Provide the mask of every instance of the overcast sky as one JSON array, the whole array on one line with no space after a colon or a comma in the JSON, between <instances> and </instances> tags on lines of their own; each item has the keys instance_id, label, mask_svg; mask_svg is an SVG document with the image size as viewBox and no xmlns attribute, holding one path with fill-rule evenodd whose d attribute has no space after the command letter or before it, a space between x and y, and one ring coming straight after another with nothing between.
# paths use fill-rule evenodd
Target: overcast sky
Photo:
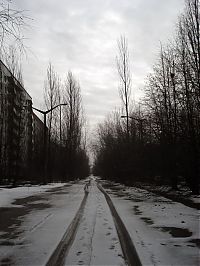
<instances>
[{"instance_id":1,"label":"overcast sky","mask_svg":"<svg viewBox=\"0 0 200 266\"><path fill-rule=\"evenodd\" d=\"M32 97L34 106L40 108L44 108L43 99L43 89L47 66L50 60L59 75L64 79L68 70L72 71L79 81L81 86L85 113L90 125L93 127L96 123L101 122L107 114L115 108L120 106L120 101L118 93L118 77L116 68L117 40L121 35L125 35L128 39L132 74L132 89L136 100L140 97L145 81L146 76L151 70L159 49L159 41L166 42L173 34L177 17L183 9L184 4L184 0L67 0L16 0L15 4L18 8L27 10L27 15L33 19L30 23L31 27L26 31L25 36L28 39L24 42L29 48L28 57L23 63L23 72L25 87Z\"/></svg>"}]
</instances>

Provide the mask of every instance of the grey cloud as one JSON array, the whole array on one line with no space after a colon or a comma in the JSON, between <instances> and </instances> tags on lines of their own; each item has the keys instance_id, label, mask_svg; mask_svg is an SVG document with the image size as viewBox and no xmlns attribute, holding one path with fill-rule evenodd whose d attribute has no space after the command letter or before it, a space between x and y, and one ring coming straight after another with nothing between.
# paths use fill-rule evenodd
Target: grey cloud
<instances>
[{"instance_id":1,"label":"grey cloud","mask_svg":"<svg viewBox=\"0 0 200 266\"><path fill-rule=\"evenodd\" d=\"M139 89L143 86L146 76L150 71L155 58L156 52L159 46L159 41L168 39L173 29L176 18L183 6L184 0L106 0L62 0L58 1L54 0L36 0L32 1L22 0L17 0L15 4L20 8L27 10L34 19L32 28L25 32L29 37L27 44L31 49L35 56L30 55L28 62L24 60L24 79L29 92L33 97L35 105L41 105L43 94L42 90L45 77L47 64L51 60L55 68L62 78L65 78L67 72L70 68L79 80L81 84L86 113L92 124L101 119L109 110L112 111L115 107L120 105L120 100L118 96L118 79L115 62L117 50L117 45L116 41L120 34L126 34L129 40L130 58L132 69L133 87L135 98L141 96L141 92Z\"/></svg>"}]
</instances>

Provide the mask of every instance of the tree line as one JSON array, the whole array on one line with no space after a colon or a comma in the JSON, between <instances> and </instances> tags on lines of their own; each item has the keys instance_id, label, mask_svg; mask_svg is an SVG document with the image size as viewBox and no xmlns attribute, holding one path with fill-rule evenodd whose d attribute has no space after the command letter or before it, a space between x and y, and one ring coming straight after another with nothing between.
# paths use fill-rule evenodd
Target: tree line
<instances>
[{"instance_id":1,"label":"tree line","mask_svg":"<svg viewBox=\"0 0 200 266\"><path fill-rule=\"evenodd\" d=\"M31 97L15 77L11 67L7 68L0 60L0 71L1 75L0 86L1 90L0 105L0 182L5 183L11 183L15 185L20 182L28 181L40 183L42 182L61 181L71 180L88 176L90 171L89 160L87 153L86 128L85 118L82 103L80 85L71 71L68 71L65 81L62 83L50 62L47 71L47 76L45 81L44 92L45 106L43 111L32 106L32 101ZM44 115L41 119L36 115L37 110ZM16 64L12 69L18 69L17 73L21 73Z\"/></svg>"},{"instance_id":2,"label":"tree line","mask_svg":"<svg viewBox=\"0 0 200 266\"><path fill-rule=\"evenodd\" d=\"M64 181L66 180L85 177L89 174L89 161L87 153L87 149L85 123L85 119L82 105L80 85L71 71L69 70L63 83L50 62L47 70L47 75L44 87L44 95L45 105L44 109L51 110L47 115L47 123L45 129L44 122L33 111L31 98L23 87L23 78L20 60L23 54L27 52L24 42L23 29L27 27L31 18L29 18L23 10L14 9L11 1L3 0L0 6L0 63L1 67L0 94L0 182L6 182L15 184L20 181L48 182L58 180ZM60 106L54 109L58 105Z\"/></svg>"},{"instance_id":3,"label":"tree line","mask_svg":"<svg viewBox=\"0 0 200 266\"><path fill-rule=\"evenodd\" d=\"M47 147L47 160L46 162L48 180L54 180L57 178L62 180L78 178L81 178L89 175L89 159L87 154L86 127L86 122L82 105L81 90L79 83L72 72L69 70L63 83L50 62L47 71L47 77L45 81L44 91L45 105L47 110L51 110L54 106L61 105L49 112L47 119L48 136Z\"/></svg>"},{"instance_id":4,"label":"tree line","mask_svg":"<svg viewBox=\"0 0 200 266\"><path fill-rule=\"evenodd\" d=\"M103 123L98 126L97 133L97 142L94 146L94 153L95 159L94 168L94 172L99 175L126 183L133 184L137 181L147 182L152 182L171 185L172 189L177 189L180 182L186 182L194 194L199 194L200 160L200 25L200 5L199 0L185 0L185 10L178 19L175 33L170 43L164 45L161 44L159 55L151 73L148 77L144 90L145 92L142 101L134 106L130 104L131 73L129 67L128 44L127 39L122 36L118 42L118 50L117 65L120 81L120 94L124 113L120 111L116 111L107 118Z\"/></svg>"}]
</instances>

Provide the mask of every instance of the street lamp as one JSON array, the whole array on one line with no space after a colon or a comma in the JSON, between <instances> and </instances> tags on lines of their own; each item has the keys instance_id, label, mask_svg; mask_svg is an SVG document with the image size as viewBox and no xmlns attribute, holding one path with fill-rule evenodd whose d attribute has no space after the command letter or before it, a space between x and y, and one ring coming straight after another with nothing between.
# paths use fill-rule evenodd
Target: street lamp
<instances>
[{"instance_id":1,"label":"street lamp","mask_svg":"<svg viewBox=\"0 0 200 266\"><path fill-rule=\"evenodd\" d=\"M44 152L43 150L44 158L44 182L46 185L47 173L47 130L46 119L46 115L53 110L58 107L61 106L68 105L65 103L61 103L63 104L59 104L45 111L39 109L32 106L32 109L37 110L35 111L39 112L44 115L43 126L44 124L43 129L43 146Z\"/></svg>"}]
</instances>

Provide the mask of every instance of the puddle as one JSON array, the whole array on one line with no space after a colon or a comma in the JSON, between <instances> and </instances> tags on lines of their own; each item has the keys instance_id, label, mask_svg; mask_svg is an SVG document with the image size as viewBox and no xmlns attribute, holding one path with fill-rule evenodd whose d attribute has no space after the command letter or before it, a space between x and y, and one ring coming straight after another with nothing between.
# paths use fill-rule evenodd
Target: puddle
<instances>
[{"instance_id":1,"label":"puddle","mask_svg":"<svg viewBox=\"0 0 200 266\"><path fill-rule=\"evenodd\" d=\"M169 199L165 198L167 199L161 198L163 199L159 198L155 198L154 200L153 198L153 202L159 203L172 204L173 204L173 201Z\"/></svg>"},{"instance_id":2,"label":"puddle","mask_svg":"<svg viewBox=\"0 0 200 266\"><path fill-rule=\"evenodd\" d=\"M56 192L63 191L65 186L66 189L66 187L70 187L72 185L70 184L66 184L66 185L58 187L53 188L49 188L46 192L51 193L49 194Z\"/></svg>"},{"instance_id":3,"label":"puddle","mask_svg":"<svg viewBox=\"0 0 200 266\"><path fill-rule=\"evenodd\" d=\"M173 236L171 237L183 238L192 236L192 232L191 232L187 229L172 227L160 227L160 229L164 232L168 232Z\"/></svg>"},{"instance_id":4,"label":"puddle","mask_svg":"<svg viewBox=\"0 0 200 266\"><path fill-rule=\"evenodd\" d=\"M41 196L31 196L24 198L20 199L16 199L13 203L15 205L20 205L17 207L5 207L7 208L1 207L0 209L0 213L3 215L4 219L0 219L0 231L4 232L4 233L0 235L0 239L4 239L3 240L7 239L11 240L18 238L23 232L20 228L21 225L24 220L24 217L29 213L35 210L39 210L48 208L52 206L48 201L48 198L45 198Z\"/></svg>"},{"instance_id":5,"label":"puddle","mask_svg":"<svg viewBox=\"0 0 200 266\"><path fill-rule=\"evenodd\" d=\"M134 202L142 202L142 200L138 198L136 198L132 196L129 196L124 199L126 200L130 200Z\"/></svg>"},{"instance_id":6,"label":"puddle","mask_svg":"<svg viewBox=\"0 0 200 266\"><path fill-rule=\"evenodd\" d=\"M65 195L69 194L68 190L67 192L59 191L61 192L48 192L53 195L53 194L58 195Z\"/></svg>"},{"instance_id":7,"label":"puddle","mask_svg":"<svg viewBox=\"0 0 200 266\"><path fill-rule=\"evenodd\" d=\"M35 202L37 203L28 204L28 207L34 208L38 210L42 210L46 208L50 208L52 205L48 203L39 203Z\"/></svg>"},{"instance_id":8,"label":"puddle","mask_svg":"<svg viewBox=\"0 0 200 266\"><path fill-rule=\"evenodd\" d=\"M133 208L136 215L141 215L143 213L139 210L139 206L134 206Z\"/></svg>"},{"instance_id":9,"label":"puddle","mask_svg":"<svg viewBox=\"0 0 200 266\"><path fill-rule=\"evenodd\" d=\"M19 229L22 222L21 217L23 217L27 212L27 211L25 207L19 208L10 207L12 208L0 208L0 212L3 215L4 219L0 219L0 231L4 232L0 237L2 239L6 238L10 239L14 239L18 237L19 236L21 232Z\"/></svg>"},{"instance_id":10,"label":"puddle","mask_svg":"<svg viewBox=\"0 0 200 266\"><path fill-rule=\"evenodd\" d=\"M3 266L9 266L14 265L14 264L11 258L5 258L1 260L0 261L0 265Z\"/></svg>"},{"instance_id":11,"label":"puddle","mask_svg":"<svg viewBox=\"0 0 200 266\"><path fill-rule=\"evenodd\" d=\"M2 242L1 240L0 245L9 246L14 246L15 244L15 242L7 240L3 241Z\"/></svg>"},{"instance_id":12,"label":"puddle","mask_svg":"<svg viewBox=\"0 0 200 266\"><path fill-rule=\"evenodd\" d=\"M153 220L151 218L145 217L141 217L140 219L144 221L146 224L150 225L154 224Z\"/></svg>"},{"instance_id":13,"label":"puddle","mask_svg":"<svg viewBox=\"0 0 200 266\"><path fill-rule=\"evenodd\" d=\"M188 242L195 244L196 244L197 247L200 248L200 239L193 239Z\"/></svg>"},{"instance_id":14,"label":"puddle","mask_svg":"<svg viewBox=\"0 0 200 266\"><path fill-rule=\"evenodd\" d=\"M28 197L16 199L12 204L14 205L18 205L25 206L25 205L30 204L33 202L40 201L47 201L48 199L42 196L28 196Z\"/></svg>"},{"instance_id":15,"label":"puddle","mask_svg":"<svg viewBox=\"0 0 200 266\"><path fill-rule=\"evenodd\" d=\"M118 197L126 197L127 195L128 194L118 191L112 191L113 194Z\"/></svg>"}]
</instances>

